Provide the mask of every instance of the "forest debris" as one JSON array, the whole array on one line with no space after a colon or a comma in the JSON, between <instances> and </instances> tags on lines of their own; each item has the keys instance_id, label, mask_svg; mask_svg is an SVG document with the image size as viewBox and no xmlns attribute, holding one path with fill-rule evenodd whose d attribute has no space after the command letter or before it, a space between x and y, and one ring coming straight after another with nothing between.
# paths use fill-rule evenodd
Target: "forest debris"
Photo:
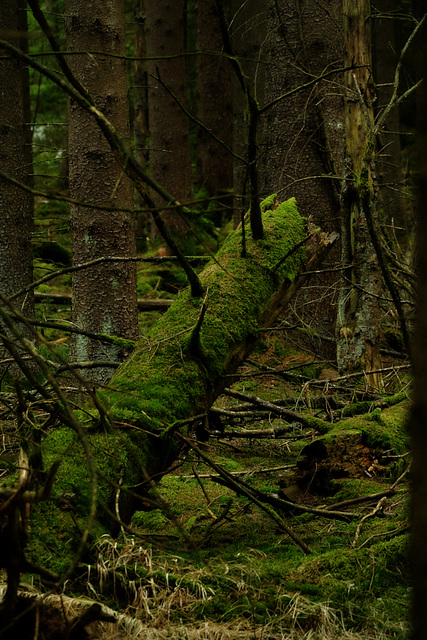
<instances>
[{"instance_id":1,"label":"forest debris","mask_svg":"<svg viewBox=\"0 0 427 640\"><path fill-rule=\"evenodd\" d=\"M224 390L225 395L257 405L285 418L287 418L293 422L299 422L304 426L313 429L321 434L326 433L331 429L332 425L324 420L311 416L307 416L285 408L262 399L256 396L228 389Z\"/></svg>"},{"instance_id":2,"label":"forest debris","mask_svg":"<svg viewBox=\"0 0 427 640\"><path fill-rule=\"evenodd\" d=\"M360 521L356 529L355 536L351 544L351 548L355 548L357 541L359 538L363 524L367 519L375 516L379 514L383 515L383 511L385 504L388 498L384 496L379 500L377 504L372 511L364 516Z\"/></svg>"},{"instance_id":3,"label":"forest debris","mask_svg":"<svg viewBox=\"0 0 427 640\"><path fill-rule=\"evenodd\" d=\"M249 486L243 481L239 479L239 486L245 487L247 491L264 503L269 504L280 511L288 513L292 512L309 513L327 518L347 521L353 518L359 518L357 513L334 511L330 509L325 509L313 507L299 503L290 500L286 500L275 495L266 493ZM232 488L226 479L212 476L212 480L230 488Z\"/></svg>"},{"instance_id":4,"label":"forest debris","mask_svg":"<svg viewBox=\"0 0 427 640\"><path fill-rule=\"evenodd\" d=\"M295 465L282 465L269 468L265 468L247 470L239 471L228 471L229 474L233 476L246 475L251 475L269 473L293 468ZM198 474L199 478L207 478L218 477L220 474L206 473L199 474ZM181 475L176 477L182 479L190 479L194 477L192 473L191 475Z\"/></svg>"},{"instance_id":5,"label":"forest debris","mask_svg":"<svg viewBox=\"0 0 427 640\"><path fill-rule=\"evenodd\" d=\"M311 550L305 542L291 529L284 523L283 519L279 517L275 511L269 508L254 496L241 481L234 480L231 475L207 456L191 439L184 436L179 432L176 432L176 436L189 446L212 468L223 478L236 493L242 494L264 511L278 526L282 530L306 553L310 554Z\"/></svg>"}]
</instances>

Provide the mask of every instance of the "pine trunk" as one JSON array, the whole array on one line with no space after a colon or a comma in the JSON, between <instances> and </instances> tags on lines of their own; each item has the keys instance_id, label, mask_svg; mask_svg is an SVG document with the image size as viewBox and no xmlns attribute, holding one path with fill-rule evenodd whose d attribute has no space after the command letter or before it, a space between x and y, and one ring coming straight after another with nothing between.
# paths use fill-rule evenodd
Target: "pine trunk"
<instances>
[{"instance_id":1,"label":"pine trunk","mask_svg":"<svg viewBox=\"0 0 427 640\"><path fill-rule=\"evenodd\" d=\"M238 58L244 77L248 84L252 95L261 106L264 102L265 80L265 65L258 61L263 55L263 46L267 32L266 14L267 10L267 0L231 0L231 13L232 19L229 23L229 30L232 36L233 51ZM248 160L249 105L234 71L232 77L233 109L233 151L244 160ZM249 174L250 168L240 160L235 159L234 165L233 178L235 197L234 216L235 226L241 223L241 217L246 211L250 204L250 179ZM264 131L263 120L258 122L257 132L258 151L264 151L263 140ZM275 188L265 191L264 196L276 190L277 182Z\"/></svg>"},{"instance_id":2,"label":"pine trunk","mask_svg":"<svg viewBox=\"0 0 427 640\"><path fill-rule=\"evenodd\" d=\"M403 250L408 249L409 213L404 194L404 179L402 163L402 151L400 139L400 129L399 110L396 106L390 113L384 124L384 128L380 136L376 161L379 193L379 201L387 234L393 239L397 239ZM396 22L389 17L396 8L396 0L379 0L375 6L381 17L374 20L373 27L373 40L374 76L377 89L376 113L387 106L393 94L396 68L399 61L398 41L395 34L396 30Z\"/></svg>"},{"instance_id":3,"label":"pine trunk","mask_svg":"<svg viewBox=\"0 0 427 640\"><path fill-rule=\"evenodd\" d=\"M0 141L1 172L27 186L32 186L33 169L32 165L28 73L28 69L21 61L10 58L6 55L0 58ZM33 225L33 195L1 178L0 185L0 293L4 296L8 297L31 283L33 279L32 252L31 237ZM0 3L0 23L7 31L7 36L11 43L25 51L27 47L26 1L21 0ZM13 300L14 305L25 315L31 317L34 312L34 300L33 291Z\"/></svg>"},{"instance_id":4,"label":"pine trunk","mask_svg":"<svg viewBox=\"0 0 427 640\"><path fill-rule=\"evenodd\" d=\"M273 183L283 197L295 197L301 212L308 216L316 202L315 222L328 231L339 231L339 182L343 169L344 152L342 82L342 74L338 73L279 101L265 112L265 143L267 151L264 174L264 191L269 192ZM262 57L268 61L266 68L266 104L320 76L343 66L342 8L339 2L325 4L312 0L303 3L296 1L270 0L268 16L268 35ZM312 345L320 356L335 360L335 350L330 339L334 335L336 318L336 298L339 277L336 271L327 272L327 267L335 267L339 257L337 247L324 266L325 272L312 281L310 291L302 291L297 302L302 307L298 314L320 335L324 335L327 340Z\"/></svg>"},{"instance_id":5,"label":"pine trunk","mask_svg":"<svg viewBox=\"0 0 427 640\"><path fill-rule=\"evenodd\" d=\"M214 56L204 53L197 55L197 111L199 120L225 145L221 144L215 139L203 128L198 128L197 141L198 180L199 186L205 188L210 195L225 195L233 188L233 157L226 147L232 149L233 139L233 123L231 81L231 67L228 59L221 56L223 44L219 26L217 11L214 0L207 0L198 4L197 13L197 40L196 47L199 52L206 51L215 52Z\"/></svg>"},{"instance_id":6,"label":"pine trunk","mask_svg":"<svg viewBox=\"0 0 427 640\"><path fill-rule=\"evenodd\" d=\"M414 377L412 410L409 423L409 429L412 440L412 451L411 486L412 490L411 513L411 528L412 602L411 621L412 619L411 640L424 640L427 636L427 446L427 334L426 330L427 322L427 82L427 36L425 24L418 37L417 79L424 79L417 94L417 139L418 161L418 211L417 244L418 305L416 317L416 331L413 352ZM419 21L425 13L425 2L418 0L415 4L415 16Z\"/></svg>"}]
</instances>

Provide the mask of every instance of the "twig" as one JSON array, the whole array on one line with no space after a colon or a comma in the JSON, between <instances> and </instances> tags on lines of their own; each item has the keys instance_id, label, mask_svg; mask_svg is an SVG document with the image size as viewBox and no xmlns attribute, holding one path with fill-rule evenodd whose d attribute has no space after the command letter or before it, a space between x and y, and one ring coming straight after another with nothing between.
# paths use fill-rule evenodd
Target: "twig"
<instances>
[{"instance_id":1,"label":"twig","mask_svg":"<svg viewBox=\"0 0 427 640\"><path fill-rule=\"evenodd\" d=\"M229 483L235 492L244 495L266 513L276 524L281 530L288 534L291 538L306 554L310 554L311 550L296 533L291 530L277 514L274 510L267 507L240 483L235 481L229 473L210 459L191 439L186 437L178 431L174 434L191 448L212 468L224 479Z\"/></svg>"},{"instance_id":2,"label":"twig","mask_svg":"<svg viewBox=\"0 0 427 640\"><path fill-rule=\"evenodd\" d=\"M331 510L345 507L372 501L378 500L384 497L390 497L396 493L396 487L404 478L410 471L411 466L410 463L405 470L397 479L387 490L366 496L351 499L330 505L329 508Z\"/></svg>"},{"instance_id":3,"label":"twig","mask_svg":"<svg viewBox=\"0 0 427 640\"><path fill-rule=\"evenodd\" d=\"M193 473L199 485L206 500L208 504L208 506L207 510L210 516L214 518L216 521L216 517L209 507L211 503L211 501L204 486L202 480L201 482L201 477L198 473L193 464L192 467Z\"/></svg>"},{"instance_id":4,"label":"twig","mask_svg":"<svg viewBox=\"0 0 427 640\"><path fill-rule=\"evenodd\" d=\"M363 496L332 504L328 508L332 510L346 508L344 507L360 504L367 502L372 502L380 499L384 497L389 497L395 494L397 492L393 489L387 489L387 490L366 496Z\"/></svg>"},{"instance_id":5,"label":"twig","mask_svg":"<svg viewBox=\"0 0 427 640\"><path fill-rule=\"evenodd\" d=\"M305 416L301 414L279 406L275 404L266 401L256 396L226 389L223 394L242 400L254 403L277 414L296 422L299 422L305 426L319 431L320 433L324 433L330 430L331 424L319 418L309 416Z\"/></svg>"},{"instance_id":6,"label":"twig","mask_svg":"<svg viewBox=\"0 0 427 640\"><path fill-rule=\"evenodd\" d=\"M249 475L262 474L267 473L271 473L282 470L292 468L295 466L293 465L285 465L271 468L263 469L259 469L239 471L232 471L228 472L231 476ZM204 473L198 475L199 478L207 478L218 477L220 474ZM191 473L190 475L186 475L176 476L180 479L190 479L194 477Z\"/></svg>"},{"instance_id":7,"label":"twig","mask_svg":"<svg viewBox=\"0 0 427 640\"><path fill-rule=\"evenodd\" d=\"M160 298L156 299L145 299L139 298L137 302L138 311L151 311L155 310L159 311L163 311L169 308L173 302L173 299L164 299ZM72 301L72 297L71 294L67 294L45 293L35 292L34 296L36 303L43 302L50 302L56 305L71 305ZM56 278L56 273L55 276L51 276Z\"/></svg>"},{"instance_id":8,"label":"twig","mask_svg":"<svg viewBox=\"0 0 427 640\"><path fill-rule=\"evenodd\" d=\"M327 509L322 509L314 507L310 507L302 504L290 501L267 494L251 487L250 491L254 492L260 500L268 503L277 508L288 511L290 509L305 513L309 513L327 518L347 521L353 518L357 518L359 514Z\"/></svg>"},{"instance_id":9,"label":"twig","mask_svg":"<svg viewBox=\"0 0 427 640\"><path fill-rule=\"evenodd\" d=\"M360 534L363 523L368 519L376 515L383 510L387 497L382 497L374 508L370 513L365 515L360 521L357 527L354 539L350 546L354 549Z\"/></svg>"}]
</instances>

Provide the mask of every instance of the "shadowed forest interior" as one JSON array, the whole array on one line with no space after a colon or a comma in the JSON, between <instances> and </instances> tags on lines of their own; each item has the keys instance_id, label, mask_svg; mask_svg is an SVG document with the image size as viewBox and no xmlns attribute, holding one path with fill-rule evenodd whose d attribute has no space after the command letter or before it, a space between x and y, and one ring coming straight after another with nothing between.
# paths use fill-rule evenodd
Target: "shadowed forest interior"
<instances>
[{"instance_id":1,"label":"shadowed forest interior","mask_svg":"<svg viewBox=\"0 0 427 640\"><path fill-rule=\"evenodd\" d=\"M423 0L245 0L2 0L0 10L0 639L94 638L328 640L425 639L427 635L427 294L427 162L426 15Z\"/></svg>"}]
</instances>

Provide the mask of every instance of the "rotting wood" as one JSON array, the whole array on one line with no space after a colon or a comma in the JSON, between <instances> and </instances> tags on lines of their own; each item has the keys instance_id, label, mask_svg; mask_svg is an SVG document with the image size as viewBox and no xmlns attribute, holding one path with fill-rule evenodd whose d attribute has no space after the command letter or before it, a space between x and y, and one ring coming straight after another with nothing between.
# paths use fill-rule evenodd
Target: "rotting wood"
<instances>
[{"instance_id":1,"label":"rotting wood","mask_svg":"<svg viewBox=\"0 0 427 640\"><path fill-rule=\"evenodd\" d=\"M199 322L203 300L192 296L188 289L180 293L174 303L147 335L141 337L138 345L114 375L108 387L100 390L92 425L86 432L98 474L99 494L98 498L100 522L104 528L114 520L114 507L110 504L116 482L122 476L119 511L123 521L127 521L138 506L137 492L143 497L150 488L150 477L160 478L175 460L183 444L173 435L188 423L188 419L205 413L227 385L225 374L235 372L257 343L263 327L271 325L307 279L307 271L320 263L337 237L318 230L274 272L273 266L308 234L306 223L299 215L293 199L274 210L265 212L263 220L265 233L262 241L255 242L247 228L247 257L243 259L240 254L241 231L234 232L200 275L200 280L207 295L203 322ZM69 492L79 489L74 512L83 530L90 500L86 490L90 478L76 434L69 427L53 430L42 444L46 466L61 457L62 463L58 473L57 492ZM51 559L64 558L76 548L69 542L76 537L75 525L61 514L53 503L36 515L40 528L46 527L39 541ZM190 338L197 325L197 345ZM47 534L55 531L56 525L63 535ZM52 544L58 551L52 555Z\"/></svg>"}]
</instances>

